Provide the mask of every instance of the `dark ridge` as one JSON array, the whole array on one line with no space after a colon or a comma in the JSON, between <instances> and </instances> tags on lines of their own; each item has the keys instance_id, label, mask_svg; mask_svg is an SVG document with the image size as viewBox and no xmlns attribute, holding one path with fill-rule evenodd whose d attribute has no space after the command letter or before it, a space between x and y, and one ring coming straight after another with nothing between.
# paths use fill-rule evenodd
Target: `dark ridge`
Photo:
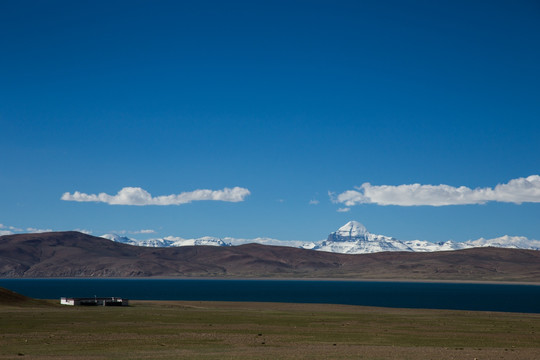
<instances>
[{"instance_id":1,"label":"dark ridge","mask_svg":"<svg viewBox=\"0 0 540 360\"><path fill-rule=\"evenodd\" d=\"M44 306L53 306L44 300L39 300L28 297L12 291L8 289L0 287L0 306L33 306L37 305Z\"/></svg>"},{"instance_id":2,"label":"dark ridge","mask_svg":"<svg viewBox=\"0 0 540 360\"><path fill-rule=\"evenodd\" d=\"M0 286L0 304L9 304L27 302L32 300L33 299L12 291L8 289L2 288Z\"/></svg>"},{"instance_id":3,"label":"dark ridge","mask_svg":"<svg viewBox=\"0 0 540 360\"><path fill-rule=\"evenodd\" d=\"M193 246L166 248L155 248L127 245L73 231L30 234L5 235L0 237L0 277L9 278L32 277L36 278L51 277L200 277L241 278L329 278L417 280L503 281L540 282L540 251L496 248L479 248L431 253L393 252L353 255L331 253L288 247L251 244L228 247L204 246Z\"/></svg>"}]
</instances>

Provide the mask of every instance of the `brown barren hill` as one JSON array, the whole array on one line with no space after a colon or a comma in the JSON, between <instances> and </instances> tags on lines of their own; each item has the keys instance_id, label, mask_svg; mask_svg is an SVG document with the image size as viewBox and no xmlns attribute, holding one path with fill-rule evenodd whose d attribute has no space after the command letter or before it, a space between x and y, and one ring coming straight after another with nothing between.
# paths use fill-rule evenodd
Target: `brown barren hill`
<instances>
[{"instance_id":1,"label":"brown barren hill","mask_svg":"<svg viewBox=\"0 0 540 360\"><path fill-rule=\"evenodd\" d=\"M22 306L23 307L32 306L30 307L37 306L52 306L47 301L34 299L20 294L4 288L0 287L0 306L18 307Z\"/></svg>"},{"instance_id":2,"label":"brown barren hill","mask_svg":"<svg viewBox=\"0 0 540 360\"><path fill-rule=\"evenodd\" d=\"M323 278L421 280L498 281L517 281L540 282L540 251L496 248L483 248L431 253L389 252L370 254L351 255L330 253L296 248L255 244L223 247L205 246L193 246L166 248L149 248L116 243L109 240L72 231L0 236L0 277L8 278L27 277L198 277L245 278Z\"/></svg>"},{"instance_id":3,"label":"brown barren hill","mask_svg":"<svg viewBox=\"0 0 540 360\"><path fill-rule=\"evenodd\" d=\"M0 304L13 304L27 302L33 299L30 298L25 296L4 288L0 288Z\"/></svg>"}]
</instances>

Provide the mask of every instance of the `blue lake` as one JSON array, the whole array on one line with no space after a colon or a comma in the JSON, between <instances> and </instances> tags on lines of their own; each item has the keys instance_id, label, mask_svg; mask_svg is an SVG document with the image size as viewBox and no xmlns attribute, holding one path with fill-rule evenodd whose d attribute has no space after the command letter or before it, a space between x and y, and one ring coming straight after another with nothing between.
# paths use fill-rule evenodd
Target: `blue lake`
<instances>
[{"instance_id":1,"label":"blue lake","mask_svg":"<svg viewBox=\"0 0 540 360\"><path fill-rule=\"evenodd\" d=\"M268 280L160 279L0 279L0 286L34 298L53 299L63 297L104 297L111 296L142 300L175 300L220 301L288 302L297 303L325 303L404 308L421 308L540 313L540 285L475 284L471 283L380 282L374 281L348 281Z\"/></svg>"}]
</instances>

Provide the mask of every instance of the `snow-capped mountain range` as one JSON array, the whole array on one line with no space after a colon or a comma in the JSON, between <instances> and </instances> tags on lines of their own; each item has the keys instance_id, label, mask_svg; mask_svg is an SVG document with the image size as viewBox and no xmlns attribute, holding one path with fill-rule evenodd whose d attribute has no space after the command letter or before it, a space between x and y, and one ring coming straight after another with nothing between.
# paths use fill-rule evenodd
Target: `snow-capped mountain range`
<instances>
[{"instance_id":1,"label":"snow-capped mountain range","mask_svg":"<svg viewBox=\"0 0 540 360\"><path fill-rule=\"evenodd\" d=\"M208 236L195 239L186 239L170 236L162 238L143 240L137 240L115 234L105 234L100 237L113 241L131 245L151 247L169 247L192 246L199 246L203 245L208 246L228 246L232 245L218 238Z\"/></svg>"},{"instance_id":2,"label":"snow-capped mountain range","mask_svg":"<svg viewBox=\"0 0 540 360\"><path fill-rule=\"evenodd\" d=\"M219 238L207 236L194 239L187 239L170 236L162 238L143 240L137 240L113 234L107 234L100 236L113 241L137 246L156 247L171 247L205 245L210 246L232 246L250 243L258 243L268 245L280 245L328 252L350 254L360 254L390 251L427 252L442 251L448 251L481 247L493 247L523 249L540 250L540 241L520 236L504 236L492 239L480 239L463 242L455 242L450 240L445 242L435 243L419 240L401 241L391 237L369 233L363 225L355 220L349 222L330 234L326 240L307 243L299 241L283 241L267 238L245 239L227 238Z\"/></svg>"}]
</instances>

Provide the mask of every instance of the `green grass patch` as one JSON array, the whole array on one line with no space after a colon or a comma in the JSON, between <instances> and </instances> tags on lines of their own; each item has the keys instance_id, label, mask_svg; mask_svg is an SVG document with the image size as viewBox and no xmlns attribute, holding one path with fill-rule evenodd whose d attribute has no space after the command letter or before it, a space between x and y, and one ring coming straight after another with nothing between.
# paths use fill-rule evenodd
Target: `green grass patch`
<instances>
[{"instance_id":1,"label":"green grass patch","mask_svg":"<svg viewBox=\"0 0 540 360\"><path fill-rule=\"evenodd\" d=\"M476 353L510 359L515 355L524 358L540 351L540 314L528 314L406 309L390 309L335 305L301 304L194 302L134 302L130 307L11 306L0 306L0 359L28 357L39 359L173 359L178 358L203 359L267 359L311 359L416 358L435 356L441 359Z\"/></svg>"}]
</instances>

